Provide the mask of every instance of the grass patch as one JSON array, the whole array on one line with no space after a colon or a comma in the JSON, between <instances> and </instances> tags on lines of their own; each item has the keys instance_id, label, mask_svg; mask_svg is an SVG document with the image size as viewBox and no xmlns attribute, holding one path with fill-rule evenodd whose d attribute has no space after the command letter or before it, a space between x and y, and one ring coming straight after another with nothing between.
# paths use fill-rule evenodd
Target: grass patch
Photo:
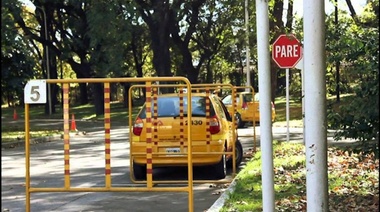
<instances>
[{"instance_id":1,"label":"grass patch","mask_svg":"<svg viewBox=\"0 0 380 212\"><path fill-rule=\"evenodd\" d=\"M302 101L300 98L295 98L289 97L289 127L303 127ZM276 98L275 97L275 102L276 118L273 126L286 126L287 122L286 117L286 96L281 96ZM336 96L330 96L326 98L326 107L334 110L335 111L339 111L339 108L343 105L350 104L355 95L349 94L342 94L340 97L340 102L336 102Z\"/></svg>"},{"instance_id":2,"label":"grass patch","mask_svg":"<svg viewBox=\"0 0 380 212\"><path fill-rule=\"evenodd\" d=\"M378 211L379 189L379 160L373 155L369 155L349 154L335 147L330 147L328 150L329 211ZM304 145L285 142L274 142L274 167L275 211L306 211L306 177L305 150ZM229 196L220 212L255 211L262 211L262 197L261 164L261 153L259 150L251 159L243 170L238 173L235 189Z\"/></svg>"},{"instance_id":3,"label":"grass patch","mask_svg":"<svg viewBox=\"0 0 380 212\"><path fill-rule=\"evenodd\" d=\"M294 120L302 120L302 102L298 99L297 99L291 98L293 99L289 99L289 119ZM286 121L286 97L277 97L275 100L276 117L276 121L282 122L280 121Z\"/></svg>"},{"instance_id":4,"label":"grass patch","mask_svg":"<svg viewBox=\"0 0 380 212\"><path fill-rule=\"evenodd\" d=\"M289 127L302 127L303 125L302 110L302 102L298 99L293 98L289 99ZM287 125L286 114L287 113L286 108L286 97L284 96L282 97L277 97L275 100L275 104L276 116L275 121L272 126L285 126Z\"/></svg>"}]
</instances>

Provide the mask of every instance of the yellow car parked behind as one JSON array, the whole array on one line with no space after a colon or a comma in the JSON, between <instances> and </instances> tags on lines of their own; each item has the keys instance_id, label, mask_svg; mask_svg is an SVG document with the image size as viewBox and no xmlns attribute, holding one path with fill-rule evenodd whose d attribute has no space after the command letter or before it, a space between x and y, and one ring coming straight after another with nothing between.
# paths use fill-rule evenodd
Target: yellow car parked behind
<instances>
[{"instance_id":1,"label":"yellow car parked behind","mask_svg":"<svg viewBox=\"0 0 380 212\"><path fill-rule=\"evenodd\" d=\"M244 127L247 122L251 122L252 124L254 117L256 123L259 123L260 119L259 102L259 93L255 93L254 98L252 92L248 92L246 91L244 92L238 92L236 95L236 112L235 114L237 126L240 128ZM223 97L222 101L227 108L231 116L232 116L233 112L232 109L233 99L231 94L224 97ZM271 102L272 110L271 118L273 123L275 120L276 115L275 108L273 102Z\"/></svg>"}]
</instances>

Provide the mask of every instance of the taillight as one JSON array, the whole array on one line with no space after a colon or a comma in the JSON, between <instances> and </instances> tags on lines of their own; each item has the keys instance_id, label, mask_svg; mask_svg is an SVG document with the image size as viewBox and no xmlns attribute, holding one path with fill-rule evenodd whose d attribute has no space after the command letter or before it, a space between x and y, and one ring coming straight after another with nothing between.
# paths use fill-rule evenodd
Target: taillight
<instances>
[{"instance_id":1,"label":"taillight","mask_svg":"<svg viewBox=\"0 0 380 212\"><path fill-rule=\"evenodd\" d=\"M210 126L210 132L211 134L215 134L219 132L220 132L220 124L218 118L215 116L214 116L210 118L210 123L209 128Z\"/></svg>"},{"instance_id":2,"label":"taillight","mask_svg":"<svg viewBox=\"0 0 380 212\"><path fill-rule=\"evenodd\" d=\"M248 104L245 102L243 102L242 107L242 109L248 109Z\"/></svg>"},{"instance_id":3,"label":"taillight","mask_svg":"<svg viewBox=\"0 0 380 212\"><path fill-rule=\"evenodd\" d=\"M143 128L143 122L141 118L137 118L133 126L133 134L139 136L140 136Z\"/></svg>"}]
</instances>

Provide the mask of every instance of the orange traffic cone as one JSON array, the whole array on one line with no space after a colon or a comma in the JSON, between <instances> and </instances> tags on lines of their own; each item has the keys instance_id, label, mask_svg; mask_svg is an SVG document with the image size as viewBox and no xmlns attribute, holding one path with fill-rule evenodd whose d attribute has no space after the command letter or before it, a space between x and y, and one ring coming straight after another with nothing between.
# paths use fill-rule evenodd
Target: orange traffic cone
<instances>
[{"instance_id":1,"label":"orange traffic cone","mask_svg":"<svg viewBox=\"0 0 380 212\"><path fill-rule=\"evenodd\" d=\"M13 119L16 120L18 119L18 115L16 109L14 109Z\"/></svg>"},{"instance_id":2,"label":"orange traffic cone","mask_svg":"<svg viewBox=\"0 0 380 212\"><path fill-rule=\"evenodd\" d=\"M74 114L72 114L71 129L71 131L77 131L75 119Z\"/></svg>"}]
</instances>

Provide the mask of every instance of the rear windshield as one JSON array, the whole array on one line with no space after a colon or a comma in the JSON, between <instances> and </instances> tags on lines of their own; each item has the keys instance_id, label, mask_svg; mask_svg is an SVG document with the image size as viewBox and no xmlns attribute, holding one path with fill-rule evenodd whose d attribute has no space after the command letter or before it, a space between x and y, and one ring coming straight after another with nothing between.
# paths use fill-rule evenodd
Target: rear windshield
<instances>
[{"instance_id":1,"label":"rear windshield","mask_svg":"<svg viewBox=\"0 0 380 212\"><path fill-rule=\"evenodd\" d=\"M253 102L253 97L252 93L246 93L248 94L243 94L243 101L246 102Z\"/></svg>"},{"instance_id":2,"label":"rear windshield","mask_svg":"<svg viewBox=\"0 0 380 212\"><path fill-rule=\"evenodd\" d=\"M179 112L179 97L171 96L173 97L158 97L157 100L157 117L177 117L180 115ZM192 116L197 117L206 117L206 97L200 97L196 96L198 97L192 97ZM183 97L183 104L184 116L187 116L187 104L188 102L187 97ZM146 106L144 103L144 105L139 116L141 118L146 118ZM210 116L214 116L215 112L210 100ZM154 106L152 101L152 118L154 115Z\"/></svg>"}]
</instances>

